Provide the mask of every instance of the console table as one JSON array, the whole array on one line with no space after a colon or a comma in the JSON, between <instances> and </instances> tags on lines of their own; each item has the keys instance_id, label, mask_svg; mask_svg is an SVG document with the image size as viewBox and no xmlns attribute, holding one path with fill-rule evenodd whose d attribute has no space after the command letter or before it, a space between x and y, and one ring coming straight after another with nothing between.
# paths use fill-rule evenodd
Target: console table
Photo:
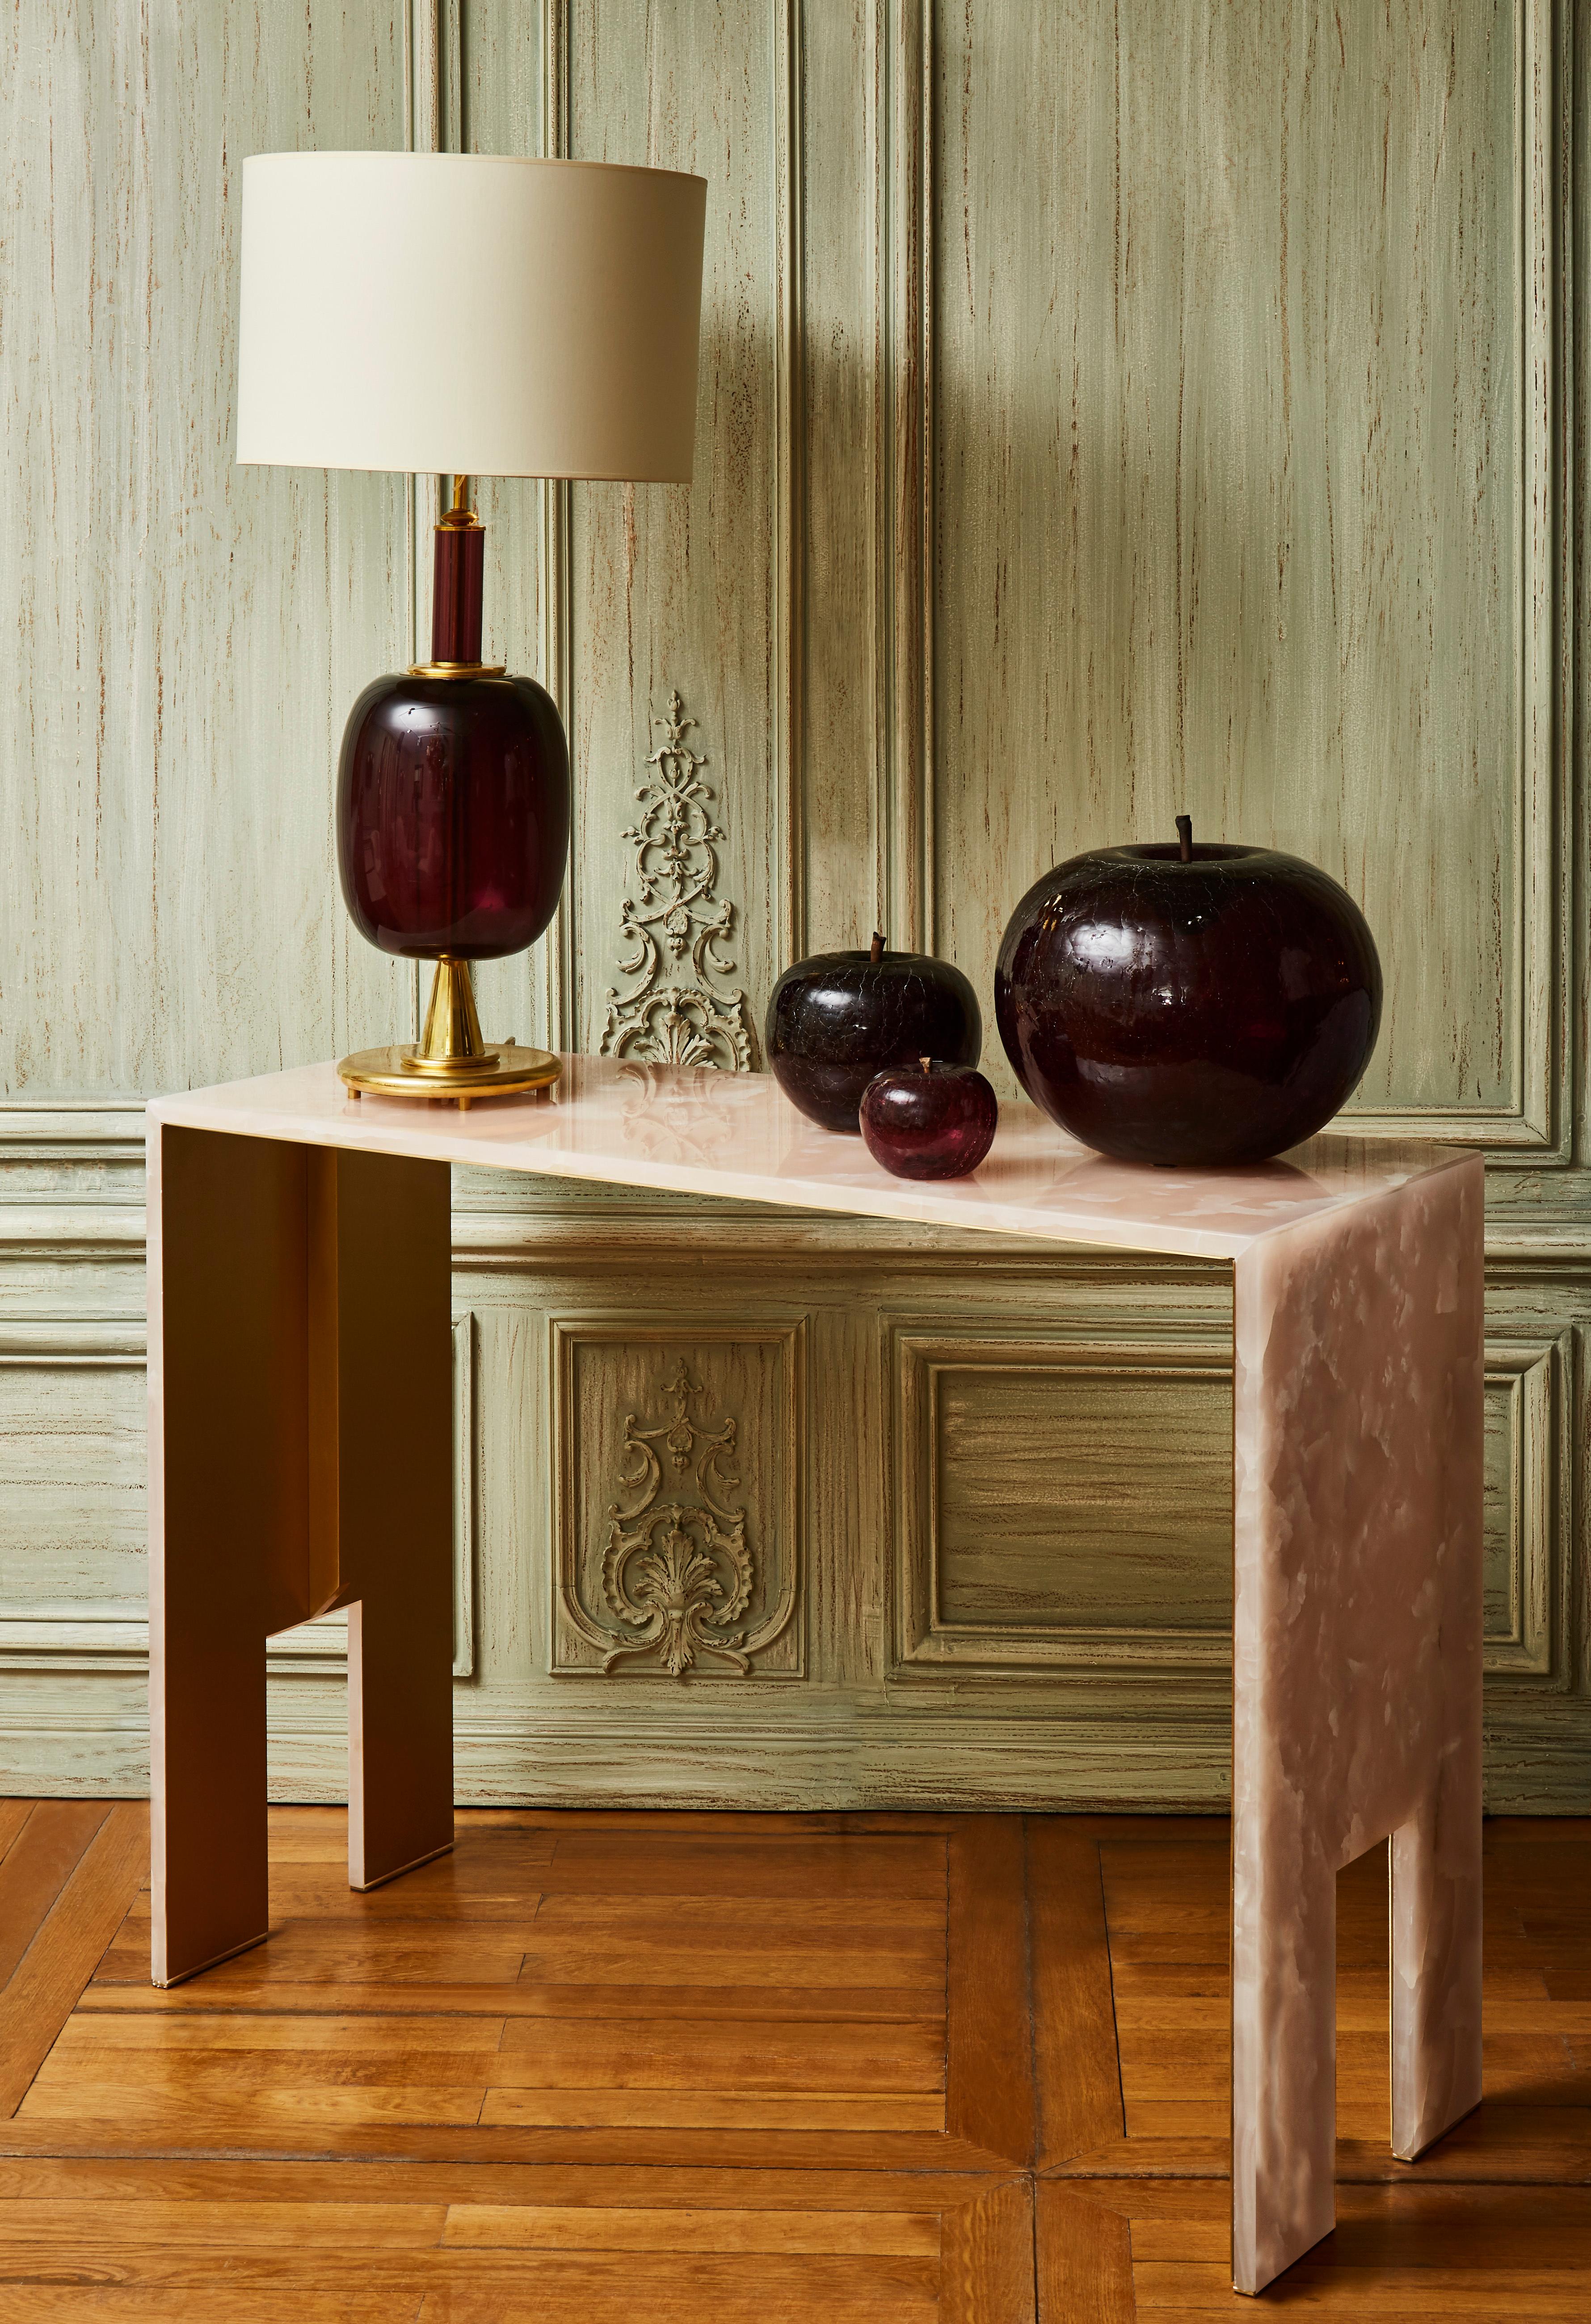
<instances>
[{"instance_id":1,"label":"console table","mask_svg":"<svg viewBox=\"0 0 1591 2324\"><path fill-rule=\"evenodd\" d=\"M860 1143L808 1125L766 1075L711 1076L714 1159L680 1164L659 1130L688 1122L706 1075L574 1056L550 1095L454 1108L349 1095L329 1063L159 1101L148 1108L154 1982L170 1986L264 1940L268 1921L264 1638L332 1607L348 1607L351 1884L369 1888L443 1852L452 1842L449 1534L450 1166L467 1165L962 1228L1050 1240L1227 1260L1234 1268L1234 1558L1232 1975L1233 2273L1238 2290L1258 2291L1334 2225L1336 1872L1375 1842L1392 1837L1391 2137L1394 2154L1412 2159L1480 2099L1480 1742L1483 1168L1479 1158L1430 1147L1326 1138L1246 1172L1181 1172L1120 1166L1080 1148L1029 1107L1006 1108L992 1154L971 1179L924 1185L888 1177Z\"/></svg>"}]
</instances>

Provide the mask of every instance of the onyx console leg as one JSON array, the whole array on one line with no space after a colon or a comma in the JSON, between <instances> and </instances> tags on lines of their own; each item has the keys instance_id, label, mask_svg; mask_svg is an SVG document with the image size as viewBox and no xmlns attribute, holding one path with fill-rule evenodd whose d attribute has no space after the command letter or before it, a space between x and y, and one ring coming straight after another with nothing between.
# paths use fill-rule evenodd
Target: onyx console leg
<instances>
[{"instance_id":1,"label":"onyx console leg","mask_svg":"<svg viewBox=\"0 0 1591 2324\"><path fill-rule=\"evenodd\" d=\"M265 1638L334 1606L349 1607L350 1881L368 1887L439 1853L452 1843L449 1225L446 1166L157 1125L149 1155L152 1978L170 1986L263 1940L267 1932Z\"/></svg>"},{"instance_id":2,"label":"onyx console leg","mask_svg":"<svg viewBox=\"0 0 1591 2324\"><path fill-rule=\"evenodd\" d=\"M329 1148L313 1153L310 1176L311 1535L318 1600L349 1607L349 1882L357 1888L375 1886L453 1844L450 1226L449 1173L446 1165Z\"/></svg>"},{"instance_id":3,"label":"onyx console leg","mask_svg":"<svg viewBox=\"0 0 1591 2324\"><path fill-rule=\"evenodd\" d=\"M1335 1885L1338 1870L1379 1841L1393 1837L1392 2146L1414 2154L1476 2104L1480 2093L1483 1172L1478 1157L1455 1160L1374 1200L1334 1208L1255 1240L1235 1261L1235 1556L1233 1802L1233 2283L1257 2292L1331 2228L1335 2217Z\"/></svg>"},{"instance_id":4,"label":"onyx console leg","mask_svg":"<svg viewBox=\"0 0 1591 2324\"><path fill-rule=\"evenodd\" d=\"M1392 2149L1396 2157L1412 2162L1481 2100L1481 1775L1478 1702L1473 1725L1467 1728L1463 1746L1444 1763L1419 1811L1393 1834L1391 1929Z\"/></svg>"},{"instance_id":5,"label":"onyx console leg","mask_svg":"<svg viewBox=\"0 0 1591 2324\"><path fill-rule=\"evenodd\" d=\"M158 1124L152 1128L148 1160L148 1336L151 1611L152 1978L170 1986L263 1940L267 1932L265 1637L307 1616L306 1149L278 1142Z\"/></svg>"}]
</instances>

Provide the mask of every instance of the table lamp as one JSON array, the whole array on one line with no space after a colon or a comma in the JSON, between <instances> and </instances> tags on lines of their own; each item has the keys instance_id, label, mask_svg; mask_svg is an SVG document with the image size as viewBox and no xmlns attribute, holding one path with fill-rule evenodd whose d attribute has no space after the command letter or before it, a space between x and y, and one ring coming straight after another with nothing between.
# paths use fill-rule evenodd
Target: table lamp
<instances>
[{"instance_id":1,"label":"table lamp","mask_svg":"<svg viewBox=\"0 0 1591 2324\"><path fill-rule=\"evenodd\" d=\"M359 932L385 953L437 964L420 1042L359 1051L337 1069L351 1089L455 1102L544 1085L558 1074L548 1052L482 1041L468 964L524 950L541 936L556 910L568 854L571 801L567 744L556 706L538 684L482 660L483 528L470 505L468 479L486 475L587 480L686 482L692 477L705 180L682 172L566 161L372 152L269 154L244 161L237 438L238 463L411 472L451 476L451 503L436 529L431 659L368 685L353 707L340 751L336 826L342 893Z\"/></svg>"}]
</instances>

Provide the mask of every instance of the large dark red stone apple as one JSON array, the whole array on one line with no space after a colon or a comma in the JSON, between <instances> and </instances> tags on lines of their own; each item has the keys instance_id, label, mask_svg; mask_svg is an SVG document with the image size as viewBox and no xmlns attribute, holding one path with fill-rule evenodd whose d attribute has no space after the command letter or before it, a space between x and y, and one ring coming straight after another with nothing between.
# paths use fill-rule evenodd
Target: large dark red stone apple
<instances>
[{"instance_id":1,"label":"large dark red stone apple","mask_svg":"<svg viewBox=\"0 0 1591 2324\"><path fill-rule=\"evenodd\" d=\"M1119 846L1078 856L1049 871L1020 901L1006 931L996 969L996 1019L1007 1055L1026 1093L1052 1118L1092 1148L1122 1159L1174 1166L1235 1166L1268 1158L1315 1133L1339 1109L1360 1081L1376 1041L1383 979L1374 940L1361 912L1345 890L1318 868L1277 850L1192 842L1189 818L1178 816L1179 844Z\"/></svg>"},{"instance_id":2,"label":"large dark red stone apple","mask_svg":"<svg viewBox=\"0 0 1591 2324\"><path fill-rule=\"evenodd\" d=\"M891 1069L874 1076L864 1091L860 1108L861 1136L871 1156L894 1175L914 1180L941 1180L970 1175L986 1158L998 1129L998 1101L992 1084L973 1067L938 1065L924 1056L911 1066Z\"/></svg>"},{"instance_id":3,"label":"large dark red stone apple","mask_svg":"<svg viewBox=\"0 0 1591 2324\"><path fill-rule=\"evenodd\" d=\"M875 934L869 951L844 950L814 956L787 968L774 988L766 1021L767 1056L781 1088L802 1112L829 1130L857 1134L861 1094L877 1073L927 1056L944 1064L976 1065L981 1051L982 1019L975 990L953 964L927 955L888 951L884 936Z\"/></svg>"}]
</instances>

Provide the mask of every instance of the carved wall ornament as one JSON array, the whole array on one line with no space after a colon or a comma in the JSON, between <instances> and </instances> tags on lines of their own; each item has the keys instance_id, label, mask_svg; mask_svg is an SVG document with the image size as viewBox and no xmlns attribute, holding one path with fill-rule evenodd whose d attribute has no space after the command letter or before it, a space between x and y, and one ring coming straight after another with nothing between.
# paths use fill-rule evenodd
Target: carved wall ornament
<instances>
[{"instance_id":1,"label":"carved wall ornament","mask_svg":"<svg viewBox=\"0 0 1591 2324\"><path fill-rule=\"evenodd\" d=\"M555 1535L550 1669L558 1676L731 1686L749 1674L759 1681L802 1678L805 1666L802 1603L805 1321L738 1320L704 1313L683 1281L672 1286L671 1314L550 1317ZM745 1084L720 1074L702 1077L713 1092L745 1093Z\"/></svg>"},{"instance_id":2,"label":"carved wall ornament","mask_svg":"<svg viewBox=\"0 0 1591 2324\"><path fill-rule=\"evenodd\" d=\"M658 1651L662 1668L681 1678L703 1653L723 1659L743 1675L750 1667L741 1623L751 1600L756 1575L743 1508L731 1505L741 1480L729 1466L735 1457L737 1422L731 1415L702 1426L691 1413L704 1394L681 1357L663 1392L670 1415L648 1429L627 1416L623 1446L634 1458L620 1478L621 1500L612 1503L602 1572L603 1599L611 1613L638 1634L633 1640L612 1643L602 1667L608 1674L622 1658ZM665 1462L676 1479L686 1480L686 1498L664 1500Z\"/></svg>"},{"instance_id":3,"label":"carved wall ornament","mask_svg":"<svg viewBox=\"0 0 1591 2324\"><path fill-rule=\"evenodd\" d=\"M665 737L644 763L655 771L636 791L641 812L621 835L633 845L636 895L625 897L621 912L621 936L632 947L616 973L634 981L628 991L608 987L601 1054L654 1063L750 1072L755 1064L755 1038L744 991L717 982L733 973L738 964L722 949L732 935L736 907L716 894L720 868L716 849L727 835L713 816L714 792L700 777L708 760L685 740L698 722L685 715L677 688L668 696L668 715L649 721Z\"/></svg>"}]
</instances>

